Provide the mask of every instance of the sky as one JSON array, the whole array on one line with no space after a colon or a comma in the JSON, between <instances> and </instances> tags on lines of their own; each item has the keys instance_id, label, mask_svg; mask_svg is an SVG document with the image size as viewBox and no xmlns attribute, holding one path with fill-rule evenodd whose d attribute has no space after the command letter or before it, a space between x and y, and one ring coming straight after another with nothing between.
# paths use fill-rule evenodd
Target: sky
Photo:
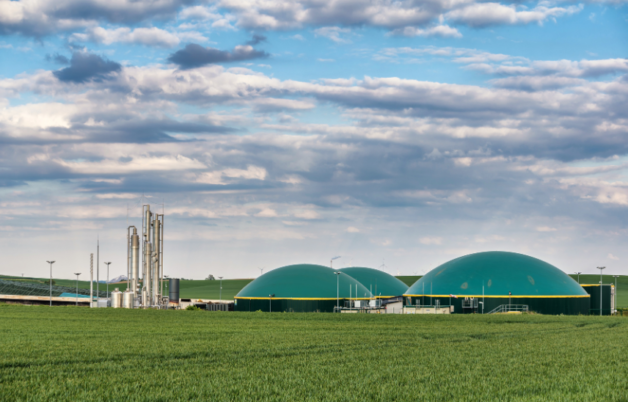
<instances>
[{"instance_id":1,"label":"sky","mask_svg":"<svg viewBox=\"0 0 628 402\"><path fill-rule=\"evenodd\" d=\"M251 278L276 267L299 263L333 265L376 267L395 275L420 275L449 260L473 252L500 250L530 254L569 272L595 273L598 266L607 266L605 273L628 275L628 0L554 1L392 0L33 0L0 2L0 274L47 277L49 260L55 260L54 277L72 278L75 271L88 275L90 255L100 241L100 261L112 261L110 277L126 273L126 227L141 226L142 204L165 214L164 271L168 276L199 279L212 275L228 278Z\"/></svg>"}]
</instances>

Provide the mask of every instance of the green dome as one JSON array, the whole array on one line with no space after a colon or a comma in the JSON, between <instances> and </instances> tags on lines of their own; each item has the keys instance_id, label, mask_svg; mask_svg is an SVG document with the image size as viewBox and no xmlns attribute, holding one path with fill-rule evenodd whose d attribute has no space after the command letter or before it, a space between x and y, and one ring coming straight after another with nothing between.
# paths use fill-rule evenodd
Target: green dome
<instances>
[{"instance_id":1,"label":"green dome","mask_svg":"<svg viewBox=\"0 0 628 402\"><path fill-rule=\"evenodd\" d=\"M408 288L408 286L398 279L391 275L376 269L361 267L349 267L339 269L337 270L345 273L358 281L368 289L371 290L376 297L391 297L400 296L404 294Z\"/></svg>"},{"instance_id":2,"label":"green dome","mask_svg":"<svg viewBox=\"0 0 628 402\"><path fill-rule=\"evenodd\" d=\"M326 299L335 300L337 296L337 280L339 281L339 295L340 299L356 298L356 284L357 288L358 298L372 298L369 290L355 279L348 275L341 273L338 279L335 270L325 266L309 264L299 264L277 268L262 275L243 288L235 297L242 299L261 298L268 299L270 294L274 294L273 298L280 299Z\"/></svg>"},{"instance_id":3,"label":"green dome","mask_svg":"<svg viewBox=\"0 0 628 402\"><path fill-rule=\"evenodd\" d=\"M432 295L481 296L483 287L485 296L508 296L511 291L513 296L550 297L584 297L588 295L580 285L561 270L541 260L522 254L507 252L484 252L468 255L452 260L435 268L417 281L406 291L405 295L410 296Z\"/></svg>"}]
</instances>

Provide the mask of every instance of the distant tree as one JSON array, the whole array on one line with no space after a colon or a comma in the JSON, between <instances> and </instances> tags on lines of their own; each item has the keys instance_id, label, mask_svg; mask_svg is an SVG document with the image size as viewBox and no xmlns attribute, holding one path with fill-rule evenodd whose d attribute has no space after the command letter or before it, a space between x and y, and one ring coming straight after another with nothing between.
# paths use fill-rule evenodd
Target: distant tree
<instances>
[{"instance_id":1,"label":"distant tree","mask_svg":"<svg viewBox=\"0 0 628 402\"><path fill-rule=\"evenodd\" d=\"M206 279L207 280L215 280L215 277L214 276L210 274Z\"/></svg>"}]
</instances>

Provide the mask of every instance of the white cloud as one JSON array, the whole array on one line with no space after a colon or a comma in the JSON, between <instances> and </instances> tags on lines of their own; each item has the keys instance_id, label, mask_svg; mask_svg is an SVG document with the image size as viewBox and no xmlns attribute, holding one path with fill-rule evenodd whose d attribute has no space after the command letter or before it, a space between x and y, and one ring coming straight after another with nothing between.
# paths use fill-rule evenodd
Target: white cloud
<instances>
[{"instance_id":1,"label":"white cloud","mask_svg":"<svg viewBox=\"0 0 628 402\"><path fill-rule=\"evenodd\" d=\"M507 25L537 23L541 23L548 19L578 13L583 9L583 5L564 7L548 7L540 3L533 10L521 9L518 10L516 5L506 5L488 2L489 3L473 3L449 12L444 15L446 19L474 27L485 27L497 25Z\"/></svg>"},{"instance_id":2,"label":"white cloud","mask_svg":"<svg viewBox=\"0 0 628 402\"><path fill-rule=\"evenodd\" d=\"M142 44L148 46L153 46L170 48L178 45L182 39L200 42L207 41L207 39L197 32L190 32L174 33L154 27L148 28L138 28L131 30L130 28L124 27L109 30L101 27L90 28L86 33L76 33L71 35L70 41L90 41L109 45L115 43Z\"/></svg>"},{"instance_id":3,"label":"white cloud","mask_svg":"<svg viewBox=\"0 0 628 402\"><path fill-rule=\"evenodd\" d=\"M432 37L455 38L461 38L462 34L455 28L445 25L438 25L433 27L427 28L407 27L393 31L393 34L401 35L409 37L421 36L424 37Z\"/></svg>"},{"instance_id":4,"label":"white cloud","mask_svg":"<svg viewBox=\"0 0 628 402\"><path fill-rule=\"evenodd\" d=\"M350 34L351 30L347 28L333 27L324 27L314 30L316 36L320 36L325 37L337 43L344 44L348 44L352 41L346 38L342 37L341 38L341 34Z\"/></svg>"},{"instance_id":5,"label":"white cloud","mask_svg":"<svg viewBox=\"0 0 628 402\"><path fill-rule=\"evenodd\" d=\"M607 257L608 259L618 261L619 259L619 258L610 253L609 253Z\"/></svg>"},{"instance_id":6,"label":"white cloud","mask_svg":"<svg viewBox=\"0 0 628 402\"><path fill-rule=\"evenodd\" d=\"M542 232L552 232L557 231L557 229L552 227L544 226L540 226L536 228L537 231Z\"/></svg>"},{"instance_id":7,"label":"white cloud","mask_svg":"<svg viewBox=\"0 0 628 402\"><path fill-rule=\"evenodd\" d=\"M442 245L442 237L423 237L419 239L419 241L420 243L426 245Z\"/></svg>"},{"instance_id":8,"label":"white cloud","mask_svg":"<svg viewBox=\"0 0 628 402\"><path fill-rule=\"evenodd\" d=\"M346 229L346 232L351 233L359 233L360 231L359 229L352 226Z\"/></svg>"}]
</instances>

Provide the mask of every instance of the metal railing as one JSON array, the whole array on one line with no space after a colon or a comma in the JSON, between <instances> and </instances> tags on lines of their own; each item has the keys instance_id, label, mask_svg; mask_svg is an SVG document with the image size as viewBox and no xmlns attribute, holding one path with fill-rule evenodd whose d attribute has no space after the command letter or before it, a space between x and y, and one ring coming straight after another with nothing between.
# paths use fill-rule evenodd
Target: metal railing
<instances>
[{"instance_id":1,"label":"metal railing","mask_svg":"<svg viewBox=\"0 0 628 402\"><path fill-rule=\"evenodd\" d=\"M490 311L488 314L503 313L514 312L518 312L525 313L529 312L529 308L528 305L503 304Z\"/></svg>"}]
</instances>

